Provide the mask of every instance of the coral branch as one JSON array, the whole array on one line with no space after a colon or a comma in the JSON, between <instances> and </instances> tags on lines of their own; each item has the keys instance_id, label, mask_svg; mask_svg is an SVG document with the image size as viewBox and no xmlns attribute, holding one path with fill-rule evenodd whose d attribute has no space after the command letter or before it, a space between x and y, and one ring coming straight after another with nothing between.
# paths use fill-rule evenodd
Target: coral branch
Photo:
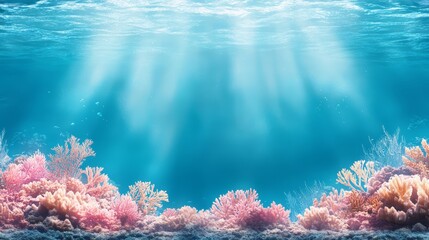
<instances>
[{"instance_id":1,"label":"coral branch","mask_svg":"<svg viewBox=\"0 0 429 240\"><path fill-rule=\"evenodd\" d=\"M405 156L402 157L404 164L408 167L412 169L421 175L425 177L429 177L429 146L425 138L421 142L421 144L425 152L424 154L421 149L421 148L417 146L410 148L405 148Z\"/></svg>"},{"instance_id":2,"label":"coral branch","mask_svg":"<svg viewBox=\"0 0 429 240\"><path fill-rule=\"evenodd\" d=\"M365 162L364 160L360 160L353 163L354 164L350 167L351 171L347 169L342 169L337 175L337 182L352 189L352 190L365 191L369 178L376 172L374 162L370 161Z\"/></svg>"},{"instance_id":3,"label":"coral branch","mask_svg":"<svg viewBox=\"0 0 429 240\"><path fill-rule=\"evenodd\" d=\"M57 179L64 179L70 177L79 178L81 173L80 167L85 159L91 156L95 156L95 152L92 150L91 146L93 142L87 139L81 145L78 138L72 136L66 140L64 146L59 145L53 148L55 154L50 154L51 161L49 167L51 171Z\"/></svg>"},{"instance_id":4,"label":"coral branch","mask_svg":"<svg viewBox=\"0 0 429 240\"><path fill-rule=\"evenodd\" d=\"M147 215L154 214L158 208L162 207L161 201L168 202L168 196L167 192L163 191L154 190L154 185L149 182L144 182L138 181L133 185L129 186L129 194L133 200L137 203L143 215Z\"/></svg>"}]
</instances>

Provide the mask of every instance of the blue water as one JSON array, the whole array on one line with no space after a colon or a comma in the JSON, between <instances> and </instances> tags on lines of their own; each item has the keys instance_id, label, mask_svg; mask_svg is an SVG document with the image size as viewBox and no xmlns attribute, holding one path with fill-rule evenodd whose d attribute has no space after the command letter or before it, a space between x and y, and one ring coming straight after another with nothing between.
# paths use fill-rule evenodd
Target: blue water
<instances>
[{"instance_id":1,"label":"blue water","mask_svg":"<svg viewBox=\"0 0 429 240\"><path fill-rule=\"evenodd\" d=\"M96 158L88 159L85 164L102 167L123 193L136 180L150 181L170 194L169 208L187 204L206 209L218 195L233 189L256 188L265 204L272 200L285 205L285 193L298 190L318 180L335 187L336 172L363 157L362 148L370 147L368 139L383 136L383 125L390 133L399 128L409 144L429 135L429 112L428 103L429 81L429 1L360 1L272 0L268 1L234 0L203 1L171 0L93 0L63 1L59 0L25 1L0 0L0 128L6 129L11 154L27 153L40 149L46 152L72 134L82 138L93 138Z\"/></svg>"}]
</instances>

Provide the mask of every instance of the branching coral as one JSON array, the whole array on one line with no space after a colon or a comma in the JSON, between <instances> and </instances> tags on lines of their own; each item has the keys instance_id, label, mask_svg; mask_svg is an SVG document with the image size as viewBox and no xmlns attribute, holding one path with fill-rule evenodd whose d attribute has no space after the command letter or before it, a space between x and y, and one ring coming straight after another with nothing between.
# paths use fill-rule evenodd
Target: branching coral
<instances>
[{"instance_id":1,"label":"branching coral","mask_svg":"<svg viewBox=\"0 0 429 240\"><path fill-rule=\"evenodd\" d=\"M352 190L365 191L367 182L372 175L376 172L374 162L370 161L365 162L364 160L360 160L355 162L350 168L350 170L346 169L342 169L337 175L337 182L343 185L351 188Z\"/></svg>"},{"instance_id":2,"label":"branching coral","mask_svg":"<svg viewBox=\"0 0 429 240\"><path fill-rule=\"evenodd\" d=\"M324 207L317 207L311 206L310 208L305 210L304 215L298 215L298 223L302 226L307 229L320 230L333 230L338 231L346 229L346 223L342 220L329 212L328 208Z\"/></svg>"},{"instance_id":3,"label":"branching coral","mask_svg":"<svg viewBox=\"0 0 429 240\"><path fill-rule=\"evenodd\" d=\"M72 136L66 140L64 146L59 145L53 148L55 154L49 155L51 159L49 167L54 176L58 179L65 179L69 177L78 178L81 173L80 167L85 159L91 156L95 156L95 152L92 150L91 146L93 142L87 139L81 144L77 138Z\"/></svg>"},{"instance_id":4,"label":"branching coral","mask_svg":"<svg viewBox=\"0 0 429 240\"><path fill-rule=\"evenodd\" d=\"M5 186L9 191L19 191L19 190L23 184L27 183L26 179L27 177L25 173L22 169L22 165L14 164L10 164L6 171L2 173L2 179Z\"/></svg>"},{"instance_id":5,"label":"branching coral","mask_svg":"<svg viewBox=\"0 0 429 240\"><path fill-rule=\"evenodd\" d=\"M38 151L33 155L31 156L22 163L22 171L26 173L27 177L25 182L30 182L45 178L49 179L50 178L50 174L46 166L46 160L44 155L39 151Z\"/></svg>"},{"instance_id":6,"label":"branching coral","mask_svg":"<svg viewBox=\"0 0 429 240\"><path fill-rule=\"evenodd\" d=\"M117 190L117 188L109 183L109 179L107 175L105 174L101 174L101 171L104 169L96 167L96 168L87 167L83 172L82 170L83 173L86 177L86 182L85 186L86 188L86 192L92 196L103 198L110 197L112 197Z\"/></svg>"},{"instance_id":7,"label":"branching coral","mask_svg":"<svg viewBox=\"0 0 429 240\"><path fill-rule=\"evenodd\" d=\"M6 171L2 174L2 178L6 188L12 191L19 191L23 184L29 183L33 181L36 181L43 178L49 178L50 174L46 167L46 163L44 155L39 152L37 152L25 160L18 164L10 164Z\"/></svg>"},{"instance_id":8,"label":"branching coral","mask_svg":"<svg viewBox=\"0 0 429 240\"><path fill-rule=\"evenodd\" d=\"M140 215L137 204L135 203L129 195L122 195L113 200L112 206L111 206L115 214L116 218L120 221L121 225L127 227L135 225L138 220L140 216Z\"/></svg>"},{"instance_id":9,"label":"branching coral","mask_svg":"<svg viewBox=\"0 0 429 240\"><path fill-rule=\"evenodd\" d=\"M166 209L160 217L160 221L154 223L154 230L171 231L178 231L183 230L187 228L191 228L201 226L201 222L199 220L199 215L197 209L187 206L177 209Z\"/></svg>"},{"instance_id":10,"label":"branching coral","mask_svg":"<svg viewBox=\"0 0 429 240\"><path fill-rule=\"evenodd\" d=\"M27 225L27 224L24 218L24 213L21 209L17 207L12 204L6 203L0 203L0 224L3 225L11 224L12 225L23 226Z\"/></svg>"},{"instance_id":11,"label":"branching coral","mask_svg":"<svg viewBox=\"0 0 429 240\"><path fill-rule=\"evenodd\" d=\"M59 189L53 193L48 192L38 198L40 205L50 210L55 210L59 214L63 216L68 216L77 219L81 219L83 215L83 211L86 205L90 202L94 202L96 199L90 199L90 197L79 193L75 193L70 191L68 192L64 189Z\"/></svg>"},{"instance_id":12,"label":"branching coral","mask_svg":"<svg viewBox=\"0 0 429 240\"><path fill-rule=\"evenodd\" d=\"M155 186L149 182L144 182L138 181L133 185L129 186L129 194L132 199L136 202L139 208L143 215L147 215L154 214L158 208L162 207L162 201L168 202L168 196L167 192L163 191L159 191L154 189Z\"/></svg>"},{"instance_id":13,"label":"branching coral","mask_svg":"<svg viewBox=\"0 0 429 240\"><path fill-rule=\"evenodd\" d=\"M234 192L230 191L216 199L211 208L211 213L219 219L224 221L226 227L241 227L247 225L246 219L250 217L251 212L255 212L260 210L261 206L260 202L258 199L258 193L254 190L251 189L246 191L239 190Z\"/></svg>"},{"instance_id":14,"label":"branching coral","mask_svg":"<svg viewBox=\"0 0 429 240\"><path fill-rule=\"evenodd\" d=\"M79 222L79 226L84 229L96 232L99 232L113 230L117 230L119 227L119 222L115 215L114 211L109 209L102 208L94 201L87 203L83 212L82 217Z\"/></svg>"},{"instance_id":15,"label":"branching coral","mask_svg":"<svg viewBox=\"0 0 429 240\"><path fill-rule=\"evenodd\" d=\"M281 205L272 204L270 208L263 208L263 207L258 199L258 193L254 190L251 189L246 191L239 190L234 192L230 190L228 193L217 198L213 204L210 212L219 220L221 225L226 228L242 228L263 229L278 225L288 226L290 221L289 216L290 212L285 210Z\"/></svg>"},{"instance_id":16,"label":"branching coral","mask_svg":"<svg viewBox=\"0 0 429 240\"><path fill-rule=\"evenodd\" d=\"M416 146L411 148L405 148L405 155L407 155L402 157L403 161L406 166L416 171L420 175L425 177L429 177L429 146L426 140L424 138L421 142L421 144L425 152L424 154L420 147Z\"/></svg>"},{"instance_id":17,"label":"branching coral","mask_svg":"<svg viewBox=\"0 0 429 240\"><path fill-rule=\"evenodd\" d=\"M408 176L398 175L393 177L377 191L377 194L382 204L382 205L378 212L378 218L392 224L394 228L405 226L410 227L418 223L429 227L429 219L428 215L429 209L429 180L416 175L414 176Z\"/></svg>"}]
</instances>

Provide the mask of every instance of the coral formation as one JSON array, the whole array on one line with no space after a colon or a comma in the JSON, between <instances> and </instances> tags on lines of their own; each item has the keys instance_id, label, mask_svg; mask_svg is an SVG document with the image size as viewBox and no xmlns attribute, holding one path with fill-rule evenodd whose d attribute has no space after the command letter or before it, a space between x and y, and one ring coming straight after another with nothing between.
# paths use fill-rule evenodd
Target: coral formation
<instances>
[{"instance_id":1,"label":"coral formation","mask_svg":"<svg viewBox=\"0 0 429 240\"><path fill-rule=\"evenodd\" d=\"M258 199L258 193L254 190L251 189L246 191L240 190L234 192L230 191L226 194L219 197L212 205L211 212L218 220L220 225L226 228L240 228L263 229L276 226L282 226L286 227L290 224L289 217L290 212L285 210L281 205L278 205L273 202L269 208L264 208Z\"/></svg>"},{"instance_id":2,"label":"coral formation","mask_svg":"<svg viewBox=\"0 0 429 240\"><path fill-rule=\"evenodd\" d=\"M426 231L429 226L429 199L428 158L429 146L424 139L422 145L426 155L419 147L405 148L404 165L399 167L383 166L378 172L373 161L356 161L349 169L342 169L338 174L337 182L351 189L337 191L334 187L329 193L324 193L320 196L319 191L327 188L321 185L317 187L320 198L315 198L312 205L297 216L297 221L292 223L290 219L290 211L285 209L282 205L272 202L270 206L264 207L254 189L230 191L216 199L209 210L198 210L190 206L184 206L178 209L166 208L161 214L157 214L163 203L168 201L168 193L162 190L156 190L152 183L139 181L129 187L129 192L121 195L102 168L96 167L80 168L85 158L96 155L91 147L92 141L86 140L82 143L73 136L66 140L65 145L56 147L49 161L39 150L29 156L18 156L13 163L8 163L1 174L0 199L0 229L39 228L61 231L81 231L109 233L122 230L133 231L142 231L147 233L162 232L213 231L236 232L245 231L283 233L317 231L323 230L334 231L352 230L369 231L396 229L409 229L409 231ZM4 161L7 154L3 144L0 149ZM0 145L3 141L3 133L0 137Z\"/></svg>"},{"instance_id":3,"label":"coral formation","mask_svg":"<svg viewBox=\"0 0 429 240\"><path fill-rule=\"evenodd\" d=\"M424 138L421 142L421 144L425 152L424 154L421 149L421 148L417 146L410 148L405 148L405 152L406 156L403 156L402 160L403 158L404 165L415 171L422 176L427 177L429 177L429 146L426 140Z\"/></svg>"},{"instance_id":4,"label":"coral formation","mask_svg":"<svg viewBox=\"0 0 429 240\"><path fill-rule=\"evenodd\" d=\"M350 170L346 169L342 169L337 175L337 182L354 190L365 191L367 183L369 179L375 172L375 166L374 162L370 161L365 162L364 160L360 160L353 163L353 164L350 168Z\"/></svg>"},{"instance_id":5,"label":"coral formation","mask_svg":"<svg viewBox=\"0 0 429 240\"><path fill-rule=\"evenodd\" d=\"M164 191L159 191L154 189L154 185L149 182L144 182L138 181L133 185L129 186L129 191L128 193L135 202L137 202L139 208L143 214L143 215L147 215L155 213L156 209L162 207L162 202L164 201L168 202L168 194Z\"/></svg>"},{"instance_id":6,"label":"coral formation","mask_svg":"<svg viewBox=\"0 0 429 240\"><path fill-rule=\"evenodd\" d=\"M92 150L91 146L93 142L90 140L85 140L81 145L78 138L72 136L66 140L64 146L57 146L52 149L56 154L50 154L49 156L51 159L49 167L55 178L60 179L65 179L69 177L79 178L81 172L80 167L85 159L91 156L95 156L95 152Z\"/></svg>"}]
</instances>

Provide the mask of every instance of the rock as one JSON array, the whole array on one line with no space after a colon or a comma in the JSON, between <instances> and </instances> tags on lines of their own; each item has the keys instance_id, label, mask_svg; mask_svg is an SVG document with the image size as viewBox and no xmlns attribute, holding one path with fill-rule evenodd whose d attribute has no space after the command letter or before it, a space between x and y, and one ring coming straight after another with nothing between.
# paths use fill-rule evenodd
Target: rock
<instances>
[{"instance_id":1,"label":"rock","mask_svg":"<svg viewBox=\"0 0 429 240\"><path fill-rule=\"evenodd\" d=\"M427 227L420 223L416 223L412 228L412 231L420 232L425 231L427 231Z\"/></svg>"}]
</instances>

